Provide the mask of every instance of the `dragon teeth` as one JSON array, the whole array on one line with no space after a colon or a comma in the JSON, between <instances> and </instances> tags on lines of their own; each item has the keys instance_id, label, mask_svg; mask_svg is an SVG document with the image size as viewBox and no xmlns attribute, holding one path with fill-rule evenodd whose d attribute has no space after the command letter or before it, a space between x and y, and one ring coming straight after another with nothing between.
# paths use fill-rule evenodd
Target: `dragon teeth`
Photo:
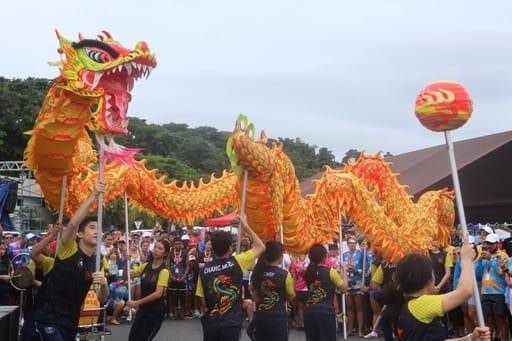
<instances>
[{"instance_id":1,"label":"dragon teeth","mask_svg":"<svg viewBox=\"0 0 512 341\"><path fill-rule=\"evenodd\" d=\"M106 101L108 101L113 97L110 95L106 94L105 97Z\"/></svg>"},{"instance_id":2,"label":"dragon teeth","mask_svg":"<svg viewBox=\"0 0 512 341\"><path fill-rule=\"evenodd\" d=\"M121 63L120 66L119 64L117 68L118 72L121 72L123 68L123 66Z\"/></svg>"},{"instance_id":3,"label":"dragon teeth","mask_svg":"<svg viewBox=\"0 0 512 341\"><path fill-rule=\"evenodd\" d=\"M94 79L92 84L91 87L94 90L96 88L100 81L102 76L103 76L103 72L96 72L94 75Z\"/></svg>"},{"instance_id":4,"label":"dragon teeth","mask_svg":"<svg viewBox=\"0 0 512 341\"><path fill-rule=\"evenodd\" d=\"M128 75L131 75L132 69L132 67L130 63L125 63L127 64L123 64L125 69L127 70Z\"/></svg>"}]
</instances>

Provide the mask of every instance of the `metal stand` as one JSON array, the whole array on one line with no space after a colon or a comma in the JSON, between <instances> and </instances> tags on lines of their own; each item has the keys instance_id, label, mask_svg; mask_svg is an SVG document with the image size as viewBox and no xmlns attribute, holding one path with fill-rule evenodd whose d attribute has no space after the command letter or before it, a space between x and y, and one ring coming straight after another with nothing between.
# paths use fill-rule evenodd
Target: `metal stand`
<instances>
[{"instance_id":1,"label":"metal stand","mask_svg":"<svg viewBox=\"0 0 512 341\"><path fill-rule=\"evenodd\" d=\"M456 196L457 211L459 219L462 229L464 242L467 243L468 237L468 233L462 197L459 180L454 151L453 141L449 130L444 132L450 163L453 183ZM478 287L474 269L473 270L473 296L475 300L475 305L479 327L485 327L485 325Z\"/></svg>"},{"instance_id":2,"label":"metal stand","mask_svg":"<svg viewBox=\"0 0 512 341\"><path fill-rule=\"evenodd\" d=\"M127 264L127 280L128 296L128 300L132 302L131 285L131 270L130 247L129 229L128 208L128 199L126 191L124 193L124 206L125 228L125 232L128 249ZM132 319L132 309L130 309L129 312L128 320L131 321Z\"/></svg>"},{"instance_id":3,"label":"metal stand","mask_svg":"<svg viewBox=\"0 0 512 341\"><path fill-rule=\"evenodd\" d=\"M248 175L248 171L246 170L245 169L244 174L242 186L242 194L240 212L240 217L241 217L245 214L246 198L247 191ZM241 235L242 225L241 220L238 227L237 252L238 255L240 253L241 241Z\"/></svg>"},{"instance_id":4,"label":"metal stand","mask_svg":"<svg viewBox=\"0 0 512 341\"><path fill-rule=\"evenodd\" d=\"M19 341L23 340L22 339L22 337L21 333L24 322L23 306L24 292L26 290L20 290L19 301L19 310L18 329L18 333L17 337Z\"/></svg>"}]
</instances>

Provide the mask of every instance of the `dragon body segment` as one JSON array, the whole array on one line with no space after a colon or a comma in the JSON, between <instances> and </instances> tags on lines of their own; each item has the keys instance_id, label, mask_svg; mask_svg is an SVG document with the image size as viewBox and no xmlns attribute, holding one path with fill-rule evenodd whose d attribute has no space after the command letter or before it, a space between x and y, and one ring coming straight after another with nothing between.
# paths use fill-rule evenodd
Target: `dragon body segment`
<instances>
[{"instance_id":1,"label":"dragon body segment","mask_svg":"<svg viewBox=\"0 0 512 341\"><path fill-rule=\"evenodd\" d=\"M207 217L238 202L238 177L225 171L219 179L212 175L210 182L205 183L201 180L199 186L185 183L179 186L176 182L167 182L165 178L156 178L156 170L148 170L142 161L136 161L132 158L138 150L124 147L115 143L112 136L127 133L128 122L127 113L134 82L142 77L148 77L156 64L156 58L144 41L138 42L134 49L126 49L107 32L103 31L96 39L86 39L80 35L78 42L73 42L57 34L60 46L61 61L52 65L60 66L60 76L54 80L41 108L33 129L26 134L32 135L24 152L25 165L33 171L47 203L54 208L59 208L63 177L67 177L65 204L65 215L71 215L83 201L98 178L97 167L98 157L88 132L92 132L105 151L105 180L108 191L105 202L120 196L126 191L131 200L132 205L171 219L188 222Z\"/></svg>"},{"instance_id":2,"label":"dragon body segment","mask_svg":"<svg viewBox=\"0 0 512 341\"><path fill-rule=\"evenodd\" d=\"M289 250L305 254L314 243L330 243L338 234L340 212L351 221L358 230L364 233L372 248L380 254L384 259L395 262L406 254L414 252L424 252L430 248L433 240L439 240L443 245L448 241L450 229L454 222L454 214L453 193L446 189L428 192L422 195L416 203L406 191L406 187L398 183L398 175L392 172L387 162L378 154L374 156L361 155L357 161L337 170L326 167L321 179L315 181L316 187L315 193L305 198L301 197L299 183L294 171L293 165L280 146L268 147L262 140L254 141L244 128L238 123L230 141L232 162L249 173L246 213L250 224L258 234L267 239L279 239L280 229L283 229L284 243Z\"/></svg>"},{"instance_id":3,"label":"dragon body segment","mask_svg":"<svg viewBox=\"0 0 512 341\"><path fill-rule=\"evenodd\" d=\"M445 242L454 220L453 194L446 190L427 192L415 204L381 156L362 156L355 162L337 170L326 167L324 174L316 183L316 192L307 198L301 198L300 186L291 162L280 146L267 146L265 136L255 141L253 136L254 129L244 117L240 117L226 147L234 170L225 172L218 178L212 176L208 184L201 180L198 185L184 183L180 185L156 176L157 170L147 170L143 161L135 161L133 157L138 150L124 147L115 143L112 135L127 134L128 121L126 117L134 81L143 76L147 77L156 65L156 59L145 42L138 42L133 50L123 47L106 31L96 39L84 39L80 34L78 42L71 42L58 34L62 59L57 64L60 68L60 76L54 79L34 126L24 155L26 166L33 171L48 204L54 208L59 207L63 177L67 177L65 204L65 215L72 215L97 181L97 155L88 132L93 134L105 152L105 179L107 191L104 202L112 200L127 192L131 205L174 220L191 224L200 219L210 217L216 212L239 207L243 170L248 172L246 213L250 224L263 239L278 239L282 228L285 246L290 252L305 253L313 243L329 243L337 236L339 224L339 212L349 218L359 230L365 233L373 248L387 260L395 261L407 253L427 250L433 238Z\"/></svg>"}]
</instances>

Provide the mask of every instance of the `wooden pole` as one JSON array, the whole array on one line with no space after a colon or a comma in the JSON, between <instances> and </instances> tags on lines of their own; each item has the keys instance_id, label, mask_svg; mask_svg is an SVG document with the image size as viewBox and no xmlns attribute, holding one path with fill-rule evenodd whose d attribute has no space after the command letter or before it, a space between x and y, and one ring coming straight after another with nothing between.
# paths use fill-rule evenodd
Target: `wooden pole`
<instances>
[{"instance_id":1,"label":"wooden pole","mask_svg":"<svg viewBox=\"0 0 512 341\"><path fill-rule=\"evenodd\" d=\"M469 234L468 233L464 209L461 191L455 157L454 150L453 142L451 136L450 131L445 131L444 133L449 157L453 183L456 196L457 211L460 223L462 228L463 234L464 243L467 243ZM479 327L484 327L485 325L478 287L475 272L472 268L473 276L473 294Z\"/></svg>"},{"instance_id":2,"label":"wooden pole","mask_svg":"<svg viewBox=\"0 0 512 341\"><path fill-rule=\"evenodd\" d=\"M341 266L343 262L343 233L342 229L343 221L342 216L341 209L340 207L338 211L339 221L339 249L340 267L343 269ZM343 329L343 338L347 340L347 333L346 312L346 297L345 293L342 293L342 307Z\"/></svg>"},{"instance_id":3,"label":"wooden pole","mask_svg":"<svg viewBox=\"0 0 512 341\"><path fill-rule=\"evenodd\" d=\"M279 226L280 232L280 241L283 246L284 246L284 236L283 225L281 225ZM282 267L284 270L285 268L285 263L284 256L283 254Z\"/></svg>"},{"instance_id":4,"label":"wooden pole","mask_svg":"<svg viewBox=\"0 0 512 341\"><path fill-rule=\"evenodd\" d=\"M103 193L98 194L98 209L97 232L97 238L96 255L96 259L95 270L96 272L100 271L101 267L101 245L103 230L102 226L103 212ZM104 150L102 145L100 142L99 149L99 170L98 179L100 183L104 182Z\"/></svg>"},{"instance_id":5,"label":"wooden pole","mask_svg":"<svg viewBox=\"0 0 512 341\"><path fill-rule=\"evenodd\" d=\"M240 217L242 217L245 213L246 197L247 191L248 175L248 171L246 170L245 169L244 174L242 186L241 204L240 211ZM240 253L241 241L241 235L242 225L241 220L238 227L237 252L238 255Z\"/></svg>"},{"instance_id":6,"label":"wooden pole","mask_svg":"<svg viewBox=\"0 0 512 341\"><path fill-rule=\"evenodd\" d=\"M62 225L64 213L65 200L67 185L67 177L65 174L62 178L61 192L59 209L59 213L57 223ZM61 238L61 232L59 232L58 231L56 252L58 252L60 242Z\"/></svg>"},{"instance_id":7,"label":"wooden pole","mask_svg":"<svg viewBox=\"0 0 512 341\"><path fill-rule=\"evenodd\" d=\"M125 229L125 237L127 244L128 248L127 253L128 251L127 260L127 280L128 296L128 300L131 301L132 300L131 287L131 273L130 275L131 270L130 247L131 240L130 239L129 230L128 207L128 199L126 191L124 193L124 207ZM129 312L129 321L133 320L132 319L132 309L130 309Z\"/></svg>"}]
</instances>

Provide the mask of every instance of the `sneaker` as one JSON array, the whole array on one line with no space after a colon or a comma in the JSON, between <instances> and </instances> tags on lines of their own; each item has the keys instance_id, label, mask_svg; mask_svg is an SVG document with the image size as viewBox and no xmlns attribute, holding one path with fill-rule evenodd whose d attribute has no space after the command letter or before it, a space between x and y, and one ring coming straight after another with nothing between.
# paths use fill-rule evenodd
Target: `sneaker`
<instances>
[{"instance_id":1,"label":"sneaker","mask_svg":"<svg viewBox=\"0 0 512 341\"><path fill-rule=\"evenodd\" d=\"M172 320L176 320L176 316L175 315L171 313L170 315L169 313L169 318Z\"/></svg>"},{"instance_id":2,"label":"sneaker","mask_svg":"<svg viewBox=\"0 0 512 341\"><path fill-rule=\"evenodd\" d=\"M203 315L199 312L201 311L196 310L194 312L194 316L197 318L199 318Z\"/></svg>"},{"instance_id":3,"label":"sneaker","mask_svg":"<svg viewBox=\"0 0 512 341\"><path fill-rule=\"evenodd\" d=\"M372 332L364 336L365 339L376 338L378 338L379 337L377 333L374 331L372 331Z\"/></svg>"},{"instance_id":4,"label":"sneaker","mask_svg":"<svg viewBox=\"0 0 512 341\"><path fill-rule=\"evenodd\" d=\"M194 319L195 317L196 316L192 313L187 314L189 315L185 315L184 319Z\"/></svg>"}]
</instances>

